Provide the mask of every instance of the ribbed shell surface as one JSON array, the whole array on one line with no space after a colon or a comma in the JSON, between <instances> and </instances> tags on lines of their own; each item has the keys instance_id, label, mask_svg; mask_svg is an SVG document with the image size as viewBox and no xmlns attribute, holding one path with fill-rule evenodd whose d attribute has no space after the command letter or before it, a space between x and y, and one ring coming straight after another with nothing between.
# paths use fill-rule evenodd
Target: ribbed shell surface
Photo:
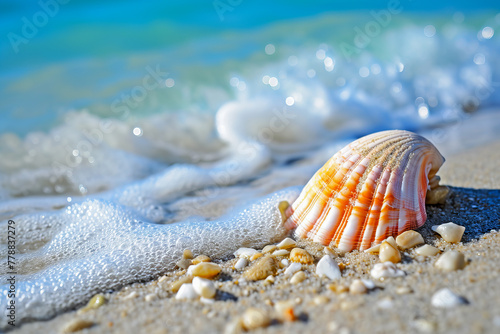
<instances>
[{"instance_id":1,"label":"ribbed shell surface","mask_svg":"<svg viewBox=\"0 0 500 334\"><path fill-rule=\"evenodd\" d=\"M312 178L304 188L299 197L286 211L287 218L285 225L289 230L296 227L295 236L303 238L307 238L325 245L330 245L345 251L356 249L367 249L390 236L396 236L409 229L416 229L426 222L425 199L429 181L437 172L444 160L435 146L422 136L407 131L393 130L375 133L361 138L348 145L334 155Z\"/></svg>"}]
</instances>

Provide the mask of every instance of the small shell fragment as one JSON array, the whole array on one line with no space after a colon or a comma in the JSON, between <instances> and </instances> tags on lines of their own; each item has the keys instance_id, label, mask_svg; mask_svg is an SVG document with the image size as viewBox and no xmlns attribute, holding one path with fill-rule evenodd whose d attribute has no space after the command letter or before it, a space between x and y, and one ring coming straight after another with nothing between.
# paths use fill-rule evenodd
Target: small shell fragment
<instances>
[{"instance_id":1,"label":"small shell fragment","mask_svg":"<svg viewBox=\"0 0 500 334\"><path fill-rule=\"evenodd\" d=\"M443 239L448 242L452 243L456 243L460 242L464 233L465 229L465 227L450 222L445 224L437 225L432 226L432 230L437 233L440 234Z\"/></svg>"},{"instance_id":2,"label":"small shell fragment","mask_svg":"<svg viewBox=\"0 0 500 334\"><path fill-rule=\"evenodd\" d=\"M341 276L341 272L337 262L327 255L324 255L318 263L316 269L316 274L321 277L324 276L332 280L339 279Z\"/></svg>"},{"instance_id":3,"label":"small shell fragment","mask_svg":"<svg viewBox=\"0 0 500 334\"><path fill-rule=\"evenodd\" d=\"M453 271L463 269L465 266L465 258L463 254L457 251L449 250L442 254L435 263L435 266L440 269L446 271Z\"/></svg>"},{"instance_id":4,"label":"small shell fragment","mask_svg":"<svg viewBox=\"0 0 500 334\"><path fill-rule=\"evenodd\" d=\"M216 288L213 282L213 281L206 279L198 277L194 277L192 283L194 289L198 295L204 298L212 298L215 296L216 292Z\"/></svg>"},{"instance_id":5,"label":"small shell fragment","mask_svg":"<svg viewBox=\"0 0 500 334\"><path fill-rule=\"evenodd\" d=\"M295 273L290 280L290 283L295 284L297 284L305 280L306 279L306 275L303 271L299 271Z\"/></svg>"},{"instance_id":6,"label":"small shell fragment","mask_svg":"<svg viewBox=\"0 0 500 334\"><path fill-rule=\"evenodd\" d=\"M198 295L194 289L192 283L184 283L180 288L177 293L175 297L176 300L183 300L183 299L187 300L191 300L198 299Z\"/></svg>"},{"instance_id":7,"label":"small shell fragment","mask_svg":"<svg viewBox=\"0 0 500 334\"><path fill-rule=\"evenodd\" d=\"M359 279L357 279L353 281L349 287L349 292L353 294L365 294L368 290L364 283Z\"/></svg>"},{"instance_id":8,"label":"small shell fragment","mask_svg":"<svg viewBox=\"0 0 500 334\"><path fill-rule=\"evenodd\" d=\"M288 250L295 247L296 245L296 241L290 238L286 238L283 240L278 244L277 243L277 248L282 249L286 249Z\"/></svg>"},{"instance_id":9,"label":"small shell fragment","mask_svg":"<svg viewBox=\"0 0 500 334\"><path fill-rule=\"evenodd\" d=\"M401 250L405 250L413 247L420 244L424 243L424 240L421 234L413 230L409 230L404 232L398 236L396 238L396 242L398 246Z\"/></svg>"},{"instance_id":10,"label":"small shell fragment","mask_svg":"<svg viewBox=\"0 0 500 334\"><path fill-rule=\"evenodd\" d=\"M93 322L83 319L73 319L72 321L68 322L65 326L62 331L64 333L74 333L93 326L94 324Z\"/></svg>"},{"instance_id":11,"label":"small shell fragment","mask_svg":"<svg viewBox=\"0 0 500 334\"><path fill-rule=\"evenodd\" d=\"M433 256L437 255L440 251L439 249L430 245L424 245L420 247L416 249L415 248L415 253L422 256Z\"/></svg>"},{"instance_id":12,"label":"small shell fragment","mask_svg":"<svg viewBox=\"0 0 500 334\"><path fill-rule=\"evenodd\" d=\"M291 263L287 268L284 273L286 275L292 275L301 270L302 269L302 265L299 263L293 262L295 263Z\"/></svg>"},{"instance_id":13,"label":"small shell fragment","mask_svg":"<svg viewBox=\"0 0 500 334\"><path fill-rule=\"evenodd\" d=\"M198 256L192 260L192 264L194 265L198 264L202 262L210 262L211 260L208 256L204 255L200 255Z\"/></svg>"},{"instance_id":14,"label":"small shell fragment","mask_svg":"<svg viewBox=\"0 0 500 334\"><path fill-rule=\"evenodd\" d=\"M397 268L395 264L391 262L387 261L387 262L375 264L373 268L370 272L372 277L376 279L380 279L396 277L400 277L405 275L405 272Z\"/></svg>"},{"instance_id":15,"label":"small shell fragment","mask_svg":"<svg viewBox=\"0 0 500 334\"><path fill-rule=\"evenodd\" d=\"M393 263L399 263L401 260L401 255L398 249L394 247L390 242L384 241L381 245L379 251L379 257L381 262L384 262L389 261Z\"/></svg>"},{"instance_id":16,"label":"small shell fragment","mask_svg":"<svg viewBox=\"0 0 500 334\"><path fill-rule=\"evenodd\" d=\"M181 286L186 283L191 283L193 279L193 277L189 275L186 275L171 284L171 290L173 293L177 293Z\"/></svg>"},{"instance_id":17,"label":"small shell fragment","mask_svg":"<svg viewBox=\"0 0 500 334\"><path fill-rule=\"evenodd\" d=\"M270 253L274 252L277 248L277 246L275 245L266 245L262 250L262 252L263 254Z\"/></svg>"},{"instance_id":18,"label":"small shell fragment","mask_svg":"<svg viewBox=\"0 0 500 334\"><path fill-rule=\"evenodd\" d=\"M468 304L468 302L465 298L454 293L448 288L444 288L437 291L432 297L431 302L432 306L440 308L451 308L460 305Z\"/></svg>"},{"instance_id":19,"label":"small shell fragment","mask_svg":"<svg viewBox=\"0 0 500 334\"><path fill-rule=\"evenodd\" d=\"M197 276L205 278L212 278L214 277L221 272L221 267L218 265L214 263L210 262L201 262L201 263L189 267L188 270L188 275Z\"/></svg>"},{"instance_id":20,"label":"small shell fragment","mask_svg":"<svg viewBox=\"0 0 500 334\"><path fill-rule=\"evenodd\" d=\"M266 327L270 324L270 320L271 320L266 312L260 309L254 307L247 309L244 313L242 317L242 323L243 327L247 330L251 330L259 328Z\"/></svg>"},{"instance_id":21,"label":"small shell fragment","mask_svg":"<svg viewBox=\"0 0 500 334\"><path fill-rule=\"evenodd\" d=\"M290 261L305 264L310 264L314 262L314 258L310 253L303 249L299 248L293 248L290 254Z\"/></svg>"},{"instance_id":22,"label":"small shell fragment","mask_svg":"<svg viewBox=\"0 0 500 334\"><path fill-rule=\"evenodd\" d=\"M237 270L241 270L245 268L248 265L249 261L245 258L239 258L234 267Z\"/></svg>"},{"instance_id":23,"label":"small shell fragment","mask_svg":"<svg viewBox=\"0 0 500 334\"><path fill-rule=\"evenodd\" d=\"M275 275L278 269L278 261L272 256L264 256L255 262L245 271L244 276L246 279L254 281L266 279L270 275Z\"/></svg>"},{"instance_id":24,"label":"small shell fragment","mask_svg":"<svg viewBox=\"0 0 500 334\"><path fill-rule=\"evenodd\" d=\"M279 249L275 251L271 254L274 256L287 256L291 253L287 250L283 249Z\"/></svg>"},{"instance_id":25,"label":"small shell fragment","mask_svg":"<svg viewBox=\"0 0 500 334\"><path fill-rule=\"evenodd\" d=\"M252 248L248 248L242 247L244 248L239 248L238 250L234 252L235 257L243 258L242 257L249 259L254 255L260 252Z\"/></svg>"}]
</instances>

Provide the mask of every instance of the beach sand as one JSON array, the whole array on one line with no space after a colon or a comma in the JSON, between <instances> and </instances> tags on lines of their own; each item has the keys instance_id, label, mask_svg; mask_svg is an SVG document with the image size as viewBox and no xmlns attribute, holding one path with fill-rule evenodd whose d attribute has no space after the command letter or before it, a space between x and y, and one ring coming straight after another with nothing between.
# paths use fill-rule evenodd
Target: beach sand
<instances>
[{"instance_id":1,"label":"beach sand","mask_svg":"<svg viewBox=\"0 0 500 334\"><path fill-rule=\"evenodd\" d=\"M452 192L444 205L427 206L428 222L418 230L423 235L425 242L442 250L456 250L464 254L467 265L463 270L444 272L433 266L439 255L428 258L418 257L413 250L402 252L403 258L398 267L406 272L406 276L377 281L370 277L370 271L379 260L378 256L356 251L337 256L336 261L346 264L341 280L335 281L315 276L315 264L302 266L308 278L295 286L290 283L290 278L280 270L273 284L266 285L262 282L245 282L240 278L241 273L232 269L235 259L224 261L213 260L223 267L222 273L215 281L219 291L214 304L205 304L199 301L178 301L170 288L171 283L179 278L180 270L167 274L163 279L129 285L120 290L104 294L109 301L100 308L84 312L70 311L49 320L26 323L12 333L61 333L68 324L79 319L87 320L94 325L78 333L210 333L239 332L235 322L250 307L255 307L267 313L272 320L270 326L253 330L257 333L462 333L500 333L500 180L498 171L500 158L500 140L446 157L447 161L438 174L442 177L441 184L451 186ZM461 243L456 244L447 243L431 230L431 226L451 222L467 227ZM449 308L437 308L431 305L431 297L440 288L447 288L466 299L469 303ZM372 279L377 287L366 294L337 293L331 290L331 283L348 286L355 278ZM296 321L283 321L274 306L279 301L288 301L293 305ZM300 245L310 251L318 260L323 254L323 248L303 241Z\"/></svg>"}]
</instances>

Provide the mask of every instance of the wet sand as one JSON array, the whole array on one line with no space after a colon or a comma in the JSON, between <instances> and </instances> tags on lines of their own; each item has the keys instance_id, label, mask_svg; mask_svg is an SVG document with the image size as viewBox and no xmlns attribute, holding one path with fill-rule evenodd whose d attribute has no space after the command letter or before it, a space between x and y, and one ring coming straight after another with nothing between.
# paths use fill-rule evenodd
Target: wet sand
<instances>
[{"instance_id":1,"label":"wet sand","mask_svg":"<svg viewBox=\"0 0 500 334\"><path fill-rule=\"evenodd\" d=\"M433 266L439 255L428 258L419 257L411 250L402 252L403 260L397 266L406 272L406 276L377 281L370 277L370 271L375 263L379 262L378 256L356 251L336 256L337 262L346 264L340 280L334 281L314 275L316 264L302 265L308 279L294 286L281 268L274 283L267 285L263 282L243 282L241 273L231 269L237 260L215 261L223 267L223 272L215 279L218 293L214 304L205 304L199 301L178 301L170 288L171 283L179 278L180 270L168 274L159 280L133 284L116 291L104 294L109 301L104 306L87 312L69 311L50 320L27 323L11 333L61 333L66 325L76 319L88 320L94 325L77 333L214 333L235 332L234 323L250 306L264 310L272 318L270 326L253 331L260 333L375 333L500 333L500 231L500 179L498 171L500 159L500 141L449 156L439 173L443 184L451 186L452 192L444 205L427 206L428 222L419 230L426 242L443 251L453 249L465 254L467 265L463 270L444 272ZM457 244L447 243L431 230L431 226L451 222L467 227L462 242ZM448 288L467 300L468 304L445 309L431 306L431 296L440 288ZM372 279L377 287L366 294L337 293L331 290L331 283L348 286L356 278ZM274 306L279 301L288 301L293 304L296 321L283 321ZM299 244L319 259L323 254L323 247L303 242Z\"/></svg>"}]
</instances>

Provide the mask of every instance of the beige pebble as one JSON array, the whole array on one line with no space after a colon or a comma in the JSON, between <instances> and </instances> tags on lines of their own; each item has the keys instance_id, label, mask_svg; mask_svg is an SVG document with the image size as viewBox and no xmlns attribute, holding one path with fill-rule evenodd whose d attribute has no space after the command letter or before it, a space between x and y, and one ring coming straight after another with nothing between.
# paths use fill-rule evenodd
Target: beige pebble
<instances>
[{"instance_id":1,"label":"beige pebble","mask_svg":"<svg viewBox=\"0 0 500 334\"><path fill-rule=\"evenodd\" d=\"M194 277L192 282L194 290L195 290L197 294L204 298L206 298L210 299L215 297L216 292L216 288L213 282L213 281L199 277Z\"/></svg>"},{"instance_id":2,"label":"beige pebble","mask_svg":"<svg viewBox=\"0 0 500 334\"><path fill-rule=\"evenodd\" d=\"M133 299L139 296L140 295L136 292L138 291L133 291L131 292L126 296L122 298L124 299L122 300L128 300Z\"/></svg>"},{"instance_id":3,"label":"beige pebble","mask_svg":"<svg viewBox=\"0 0 500 334\"><path fill-rule=\"evenodd\" d=\"M171 284L171 290L173 293L177 293L179 289L183 284L192 282L193 278L191 275L186 275L188 276L183 276L183 277L176 281Z\"/></svg>"},{"instance_id":4,"label":"beige pebble","mask_svg":"<svg viewBox=\"0 0 500 334\"><path fill-rule=\"evenodd\" d=\"M463 269L465 266L465 258L463 254L457 251L449 250L442 254L435 263L435 266L440 269L446 271L453 271Z\"/></svg>"},{"instance_id":5,"label":"beige pebble","mask_svg":"<svg viewBox=\"0 0 500 334\"><path fill-rule=\"evenodd\" d=\"M234 264L234 269L238 270L242 270L243 269L248 265L249 261L245 258L239 258L235 265Z\"/></svg>"},{"instance_id":6,"label":"beige pebble","mask_svg":"<svg viewBox=\"0 0 500 334\"><path fill-rule=\"evenodd\" d=\"M421 234L413 230L409 230L404 232L398 236L396 238L396 242L399 247L401 250L405 250L413 247L420 244L424 243L424 240Z\"/></svg>"},{"instance_id":7,"label":"beige pebble","mask_svg":"<svg viewBox=\"0 0 500 334\"><path fill-rule=\"evenodd\" d=\"M279 256L288 256L290 253L290 251L283 249L279 249L275 251L271 254L276 257Z\"/></svg>"},{"instance_id":8,"label":"beige pebble","mask_svg":"<svg viewBox=\"0 0 500 334\"><path fill-rule=\"evenodd\" d=\"M306 279L306 275L303 271L299 271L295 273L290 280L290 283L295 284L297 284L305 280Z\"/></svg>"},{"instance_id":9,"label":"beige pebble","mask_svg":"<svg viewBox=\"0 0 500 334\"><path fill-rule=\"evenodd\" d=\"M198 256L192 260L192 264L194 265L198 264L202 262L209 262L211 261L210 257L209 257L205 255L200 255Z\"/></svg>"},{"instance_id":10,"label":"beige pebble","mask_svg":"<svg viewBox=\"0 0 500 334\"><path fill-rule=\"evenodd\" d=\"M400 295L412 293L414 291L409 287L405 286L401 286L396 288L395 292Z\"/></svg>"},{"instance_id":11,"label":"beige pebble","mask_svg":"<svg viewBox=\"0 0 500 334\"><path fill-rule=\"evenodd\" d=\"M202 262L196 265L188 267L188 274L190 274L194 276L198 276L204 278L212 278L219 274L221 271L221 267L218 265L214 263L210 262Z\"/></svg>"},{"instance_id":12,"label":"beige pebble","mask_svg":"<svg viewBox=\"0 0 500 334\"><path fill-rule=\"evenodd\" d=\"M253 307L246 310L242 316L242 324L245 330L252 330L269 326L271 320L267 313L263 310Z\"/></svg>"},{"instance_id":13,"label":"beige pebble","mask_svg":"<svg viewBox=\"0 0 500 334\"><path fill-rule=\"evenodd\" d=\"M379 252L379 257L381 262L385 262L389 261L393 263L399 263L401 260L401 255L398 249L391 244L390 242L385 241L381 244Z\"/></svg>"},{"instance_id":14,"label":"beige pebble","mask_svg":"<svg viewBox=\"0 0 500 334\"><path fill-rule=\"evenodd\" d=\"M323 295L318 295L320 296L315 296L313 299L313 303L316 305L320 305L328 303L330 301L329 298Z\"/></svg>"},{"instance_id":15,"label":"beige pebble","mask_svg":"<svg viewBox=\"0 0 500 334\"><path fill-rule=\"evenodd\" d=\"M267 245L262 249L262 253L264 253L265 254L274 252L277 248L277 246L275 245Z\"/></svg>"},{"instance_id":16,"label":"beige pebble","mask_svg":"<svg viewBox=\"0 0 500 334\"><path fill-rule=\"evenodd\" d=\"M448 242L452 243L456 243L460 242L464 233L465 229L465 227L450 222L445 224L437 225L432 226L432 230L437 233L440 234L443 239Z\"/></svg>"},{"instance_id":17,"label":"beige pebble","mask_svg":"<svg viewBox=\"0 0 500 334\"><path fill-rule=\"evenodd\" d=\"M273 275L268 275L270 276L266 277L265 281L270 284L273 284L275 281L275 279Z\"/></svg>"},{"instance_id":18,"label":"beige pebble","mask_svg":"<svg viewBox=\"0 0 500 334\"><path fill-rule=\"evenodd\" d=\"M262 280L266 278L270 275L275 275L277 271L279 266L278 262L274 257L270 256L264 256L252 264L245 272L243 276L247 279L253 281Z\"/></svg>"},{"instance_id":19,"label":"beige pebble","mask_svg":"<svg viewBox=\"0 0 500 334\"><path fill-rule=\"evenodd\" d=\"M183 269L187 269L192 263L193 262L189 259L184 258L180 260L176 263L176 265L177 267Z\"/></svg>"},{"instance_id":20,"label":"beige pebble","mask_svg":"<svg viewBox=\"0 0 500 334\"><path fill-rule=\"evenodd\" d=\"M64 333L74 333L93 326L95 324L92 322L87 320L81 319L73 319L65 325L62 331Z\"/></svg>"},{"instance_id":21,"label":"beige pebble","mask_svg":"<svg viewBox=\"0 0 500 334\"><path fill-rule=\"evenodd\" d=\"M299 248L293 248L290 254L290 261L305 264L311 264L314 262L314 258L310 253L303 249Z\"/></svg>"},{"instance_id":22,"label":"beige pebble","mask_svg":"<svg viewBox=\"0 0 500 334\"><path fill-rule=\"evenodd\" d=\"M357 279L353 281L349 287L349 292L353 294L365 294L368 290L365 285L360 279Z\"/></svg>"},{"instance_id":23,"label":"beige pebble","mask_svg":"<svg viewBox=\"0 0 500 334\"><path fill-rule=\"evenodd\" d=\"M253 261L263 256L263 253L258 252L254 254L250 257L250 261Z\"/></svg>"},{"instance_id":24,"label":"beige pebble","mask_svg":"<svg viewBox=\"0 0 500 334\"><path fill-rule=\"evenodd\" d=\"M379 253L380 248L381 244L377 244L379 245L376 245L368 249L364 250L365 253L369 253L371 254L378 255Z\"/></svg>"},{"instance_id":25,"label":"beige pebble","mask_svg":"<svg viewBox=\"0 0 500 334\"><path fill-rule=\"evenodd\" d=\"M169 278L165 275L161 276L158 280L159 284L160 283L168 279Z\"/></svg>"},{"instance_id":26,"label":"beige pebble","mask_svg":"<svg viewBox=\"0 0 500 334\"><path fill-rule=\"evenodd\" d=\"M295 313L294 307L294 303L292 301L288 300L289 301L277 301L274 307L276 313L280 319L287 321L294 321L297 319Z\"/></svg>"},{"instance_id":27,"label":"beige pebble","mask_svg":"<svg viewBox=\"0 0 500 334\"><path fill-rule=\"evenodd\" d=\"M282 249L291 249L295 247L296 245L296 241L292 239L287 237L279 243L277 244L277 248Z\"/></svg>"},{"instance_id":28,"label":"beige pebble","mask_svg":"<svg viewBox=\"0 0 500 334\"><path fill-rule=\"evenodd\" d=\"M193 259L193 254L191 250L187 249L186 248L183 252L183 258L186 259Z\"/></svg>"},{"instance_id":29,"label":"beige pebble","mask_svg":"<svg viewBox=\"0 0 500 334\"><path fill-rule=\"evenodd\" d=\"M395 248L397 248L397 244L395 239L393 239L395 238L391 236L389 237L388 238L383 241L385 241L389 243Z\"/></svg>"},{"instance_id":30,"label":"beige pebble","mask_svg":"<svg viewBox=\"0 0 500 334\"><path fill-rule=\"evenodd\" d=\"M107 301L107 299L101 294L96 294L91 298L85 307L79 310L79 313L85 312L90 310L92 309L96 309L100 307L106 303Z\"/></svg>"},{"instance_id":31,"label":"beige pebble","mask_svg":"<svg viewBox=\"0 0 500 334\"><path fill-rule=\"evenodd\" d=\"M346 285L333 283L334 284L330 284L326 287L332 291L338 294L342 293L347 292L349 291L349 287L347 286Z\"/></svg>"},{"instance_id":32,"label":"beige pebble","mask_svg":"<svg viewBox=\"0 0 500 334\"><path fill-rule=\"evenodd\" d=\"M415 253L421 256L433 256L437 255L440 251L439 249L430 245L424 245L420 247L416 249L415 248Z\"/></svg>"}]
</instances>

